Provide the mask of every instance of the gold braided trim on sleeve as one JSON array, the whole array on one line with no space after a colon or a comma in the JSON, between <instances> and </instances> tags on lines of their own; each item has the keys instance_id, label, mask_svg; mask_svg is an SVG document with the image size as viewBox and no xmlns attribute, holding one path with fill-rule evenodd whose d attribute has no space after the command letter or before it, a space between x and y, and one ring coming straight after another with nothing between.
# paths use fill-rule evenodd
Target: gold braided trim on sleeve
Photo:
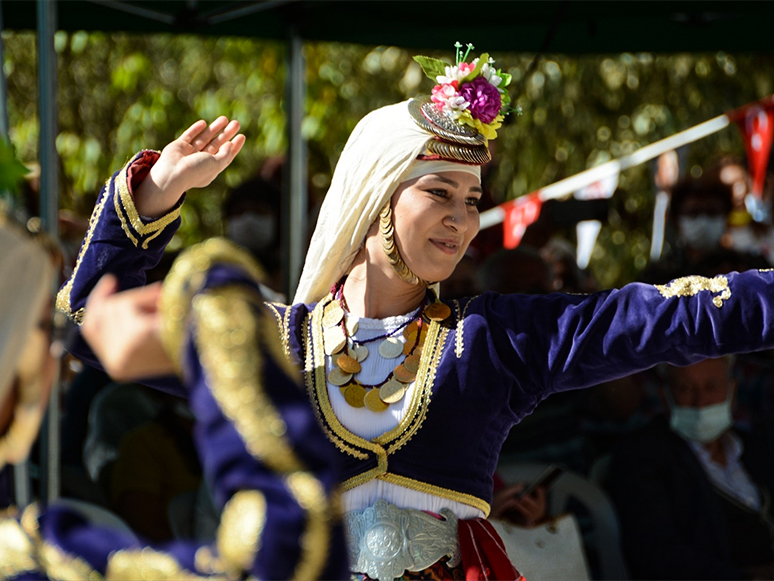
<instances>
[{"instance_id":1,"label":"gold braided trim on sleeve","mask_svg":"<svg viewBox=\"0 0 774 581\"><path fill-rule=\"evenodd\" d=\"M254 490L243 490L235 494L227 503L223 510L217 533L217 544L218 552L222 559L225 569L231 578L240 578L242 571L248 571L252 566L256 555L261 545L261 540L266 521L266 499L261 492Z\"/></svg>"},{"instance_id":2,"label":"gold braided trim on sleeve","mask_svg":"<svg viewBox=\"0 0 774 581\"><path fill-rule=\"evenodd\" d=\"M260 340L270 343L266 334L273 326L265 325L263 318L256 315L256 309L264 308L262 300L258 295L250 296L243 286L230 286L210 290L195 297L192 301L192 311L195 328L195 342L211 392L225 416L231 420L250 453L276 472L287 473L305 469L286 437L287 426L264 391L263 380L263 358L259 344Z\"/></svg>"},{"instance_id":3,"label":"gold braided trim on sleeve","mask_svg":"<svg viewBox=\"0 0 774 581\"><path fill-rule=\"evenodd\" d=\"M182 375L181 358L186 336L187 324L192 299L205 283L207 271L216 263L234 265L243 271L258 284L264 277L262 269L252 257L242 248L223 238L213 238L185 250L175 261L164 282L160 302L161 324L161 340L178 373Z\"/></svg>"},{"instance_id":4,"label":"gold braided trim on sleeve","mask_svg":"<svg viewBox=\"0 0 774 581\"><path fill-rule=\"evenodd\" d=\"M180 206L161 217L147 224L143 223L137 211L132 197L129 191L128 178L128 168L142 153L138 153L124 166L116 178L116 185L114 199L116 211L120 219L123 230L134 245L138 246L138 240L133 235L130 228L141 237L151 235L142 244L142 249L147 249L149 242L157 236L180 215Z\"/></svg>"},{"instance_id":5,"label":"gold braided trim on sleeve","mask_svg":"<svg viewBox=\"0 0 774 581\"><path fill-rule=\"evenodd\" d=\"M109 193L110 179L106 184L103 194L96 205L90 217L88 229L78 254L75 266L72 273L66 282L57 294L56 301L56 308L76 324L81 326L85 312L83 307L74 312L72 311L71 302L72 287L77 276L84 257L90 245L95 229L104 209Z\"/></svg>"},{"instance_id":6,"label":"gold braided trim on sleeve","mask_svg":"<svg viewBox=\"0 0 774 581\"><path fill-rule=\"evenodd\" d=\"M700 276L689 276L675 279L666 285L655 285L655 287L664 298L681 297L692 297L703 291L708 291L712 293L721 293L712 298L712 303L718 308L722 308L724 300L728 300L731 296L731 291L728 285L728 278L719 274L712 279Z\"/></svg>"},{"instance_id":7,"label":"gold braided trim on sleeve","mask_svg":"<svg viewBox=\"0 0 774 581\"><path fill-rule=\"evenodd\" d=\"M300 539L301 549L301 554L292 578L301 581L319 579L326 564L331 540L331 520L333 516L323 485L315 476L307 472L297 472L287 476L286 485L298 504L306 513L307 517L305 530Z\"/></svg>"},{"instance_id":8,"label":"gold braided trim on sleeve","mask_svg":"<svg viewBox=\"0 0 774 581\"><path fill-rule=\"evenodd\" d=\"M182 567L172 555L146 547L142 549L121 550L111 554L108 559L105 578L108 581L145 580L164 581L187 581L202 580L225 581L230 578L223 575L219 576L198 575ZM102 578L66 577L65 579L100 579Z\"/></svg>"},{"instance_id":9,"label":"gold braided trim on sleeve","mask_svg":"<svg viewBox=\"0 0 774 581\"><path fill-rule=\"evenodd\" d=\"M32 573L41 571L35 556L35 546L33 542L9 511L0 518L0 578L4 579L20 575L24 573Z\"/></svg>"}]
</instances>

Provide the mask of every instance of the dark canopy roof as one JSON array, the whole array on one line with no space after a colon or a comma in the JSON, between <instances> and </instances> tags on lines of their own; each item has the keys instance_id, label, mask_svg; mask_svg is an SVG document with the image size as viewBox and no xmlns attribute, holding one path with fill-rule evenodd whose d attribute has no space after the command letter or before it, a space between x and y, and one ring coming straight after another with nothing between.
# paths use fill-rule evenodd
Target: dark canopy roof
<instances>
[{"instance_id":1,"label":"dark canopy roof","mask_svg":"<svg viewBox=\"0 0 774 581\"><path fill-rule=\"evenodd\" d=\"M422 0L417 1L381 0L366 1L324 0L261 0L252 2L217 0L168 1L58 0L59 29L142 32L167 32L247 36L285 40L292 25L303 39L346 42L374 45L383 44L423 49L434 48L449 49L455 41L471 42L489 51L582 53L714 51L741 52L772 52L771 29L774 22L774 3L741 1L632 1L600 2L543 0L539 2ZM8 29L35 29L36 2L7 0L2 3L4 27Z\"/></svg>"}]
</instances>

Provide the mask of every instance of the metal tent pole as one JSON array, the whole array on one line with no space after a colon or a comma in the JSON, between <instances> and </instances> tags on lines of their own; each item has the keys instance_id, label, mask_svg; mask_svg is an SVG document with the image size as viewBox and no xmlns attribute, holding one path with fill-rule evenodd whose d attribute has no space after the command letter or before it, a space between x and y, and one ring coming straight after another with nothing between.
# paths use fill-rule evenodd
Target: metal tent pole
<instances>
[{"instance_id":1,"label":"metal tent pole","mask_svg":"<svg viewBox=\"0 0 774 581\"><path fill-rule=\"evenodd\" d=\"M288 146L288 156L283 187L283 240L285 272L285 291L290 302L298 284L306 250L308 201L307 194L307 158L306 145L301 129L304 114L305 80L305 61L303 53L303 42L296 30L291 29L288 45L288 59L286 87Z\"/></svg>"},{"instance_id":2,"label":"metal tent pole","mask_svg":"<svg viewBox=\"0 0 774 581\"><path fill-rule=\"evenodd\" d=\"M57 2L53 0L37 0L39 103L40 132L39 141L39 153L41 169L40 196L41 218L44 230L54 239L58 241L58 211L59 201L58 158L56 148L56 138L58 130L57 87L57 59L54 47L54 37L57 26ZM59 442L60 423L59 404L59 385L56 381L52 387L46 420L41 435L41 498L50 503L59 498L60 459Z\"/></svg>"}]
</instances>

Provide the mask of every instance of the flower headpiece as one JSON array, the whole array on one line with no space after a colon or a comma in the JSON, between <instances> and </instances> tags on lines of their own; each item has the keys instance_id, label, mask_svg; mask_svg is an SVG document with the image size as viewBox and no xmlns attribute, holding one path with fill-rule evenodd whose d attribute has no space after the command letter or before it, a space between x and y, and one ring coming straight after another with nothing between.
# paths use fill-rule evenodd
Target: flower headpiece
<instances>
[{"instance_id":1,"label":"flower headpiece","mask_svg":"<svg viewBox=\"0 0 774 581\"><path fill-rule=\"evenodd\" d=\"M502 124L504 117L509 112L510 97L504 88L511 82L511 76L494 67L494 61L486 52L476 59L466 62L473 45L467 43L467 50L463 55L461 45L458 41L455 45L456 51L456 65L450 65L441 60L423 56L413 57L428 77L437 83L433 89L431 100L440 112L457 123L469 126L489 140L495 139L497 130Z\"/></svg>"}]
</instances>

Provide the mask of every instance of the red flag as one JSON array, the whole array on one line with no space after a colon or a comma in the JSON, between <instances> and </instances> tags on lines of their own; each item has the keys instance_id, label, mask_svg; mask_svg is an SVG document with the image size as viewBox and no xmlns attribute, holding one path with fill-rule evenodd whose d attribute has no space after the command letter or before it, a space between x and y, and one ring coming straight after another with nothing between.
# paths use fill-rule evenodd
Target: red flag
<instances>
[{"instance_id":1,"label":"red flag","mask_svg":"<svg viewBox=\"0 0 774 581\"><path fill-rule=\"evenodd\" d=\"M505 248L510 249L516 248L519 245L527 227L533 223L538 219L542 205L542 201L539 197L539 192L535 192L530 194L517 198L502 205L505 214L503 234L503 244Z\"/></svg>"},{"instance_id":2,"label":"red flag","mask_svg":"<svg viewBox=\"0 0 774 581\"><path fill-rule=\"evenodd\" d=\"M774 110L770 106L764 107L757 103L752 105L745 111L743 116L736 120L742 134L748 159L749 169L752 180L752 193L760 200L774 136Z\"/></svg>"}]
</instances>

